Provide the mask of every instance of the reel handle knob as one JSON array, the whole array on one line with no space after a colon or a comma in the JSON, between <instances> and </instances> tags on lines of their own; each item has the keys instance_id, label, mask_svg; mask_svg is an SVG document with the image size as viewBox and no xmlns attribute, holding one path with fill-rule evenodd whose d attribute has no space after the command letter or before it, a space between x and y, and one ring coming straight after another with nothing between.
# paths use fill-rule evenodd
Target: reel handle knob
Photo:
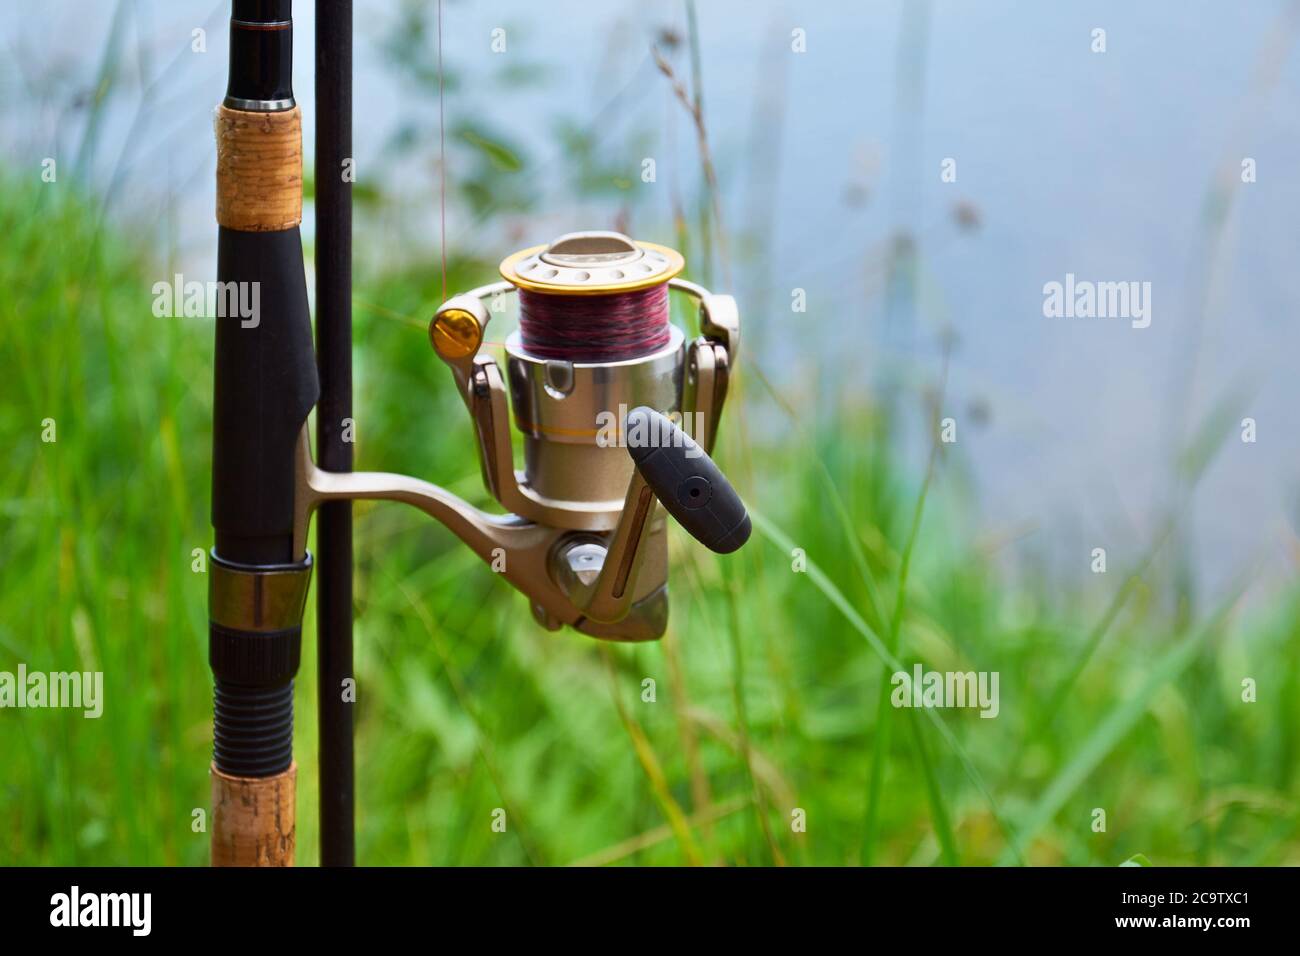
<instances>
[{"instance_id":1,"label":"reel handle knob","mask_svg":"<svg viewBox=\"0 0 1300 956\"><path fill-rule=\"evenodd\" d=\"M628 413L625 433L628 450L639 472L668 512L697 540L716 553L730 553L741 547L751 535L751 522L743 503L735 490L701 446L663 415L644 405Z\"/></svg>"}]
</instances>

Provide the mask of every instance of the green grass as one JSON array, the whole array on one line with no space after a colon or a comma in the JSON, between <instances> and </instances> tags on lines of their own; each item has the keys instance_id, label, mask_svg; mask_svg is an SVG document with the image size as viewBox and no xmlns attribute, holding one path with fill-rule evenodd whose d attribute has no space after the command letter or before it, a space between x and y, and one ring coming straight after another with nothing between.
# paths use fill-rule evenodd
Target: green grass
<instances>
[{"instance_id":1,"label":"green grass","mask_svg":"<svg viewBox=\"0 0 1300 956\"><path fill-rule=\"evenodd\" d=\"M755 538L738 554L720 560L674 532L671 630L659 645L609 647L570 632L546 633L533 625L524 600L423 515L390 503L357 506L358 857L368 864L826 864L1055 863L1116 865L1140 855L1155 864L1297 863L1297 730L1300 726L1300 588L1246 614L1229 601L1184 626L1164 608L1169 585L1153 561L1081 583L1077 593L1003 578L992 558L968 538L957 449L937 457L931 477L898 464L889 416L847 391L835 402L813 402L800 382L780 407L746 359L718 457L756 512ZM0 712L0 863L203 864L207 835L192 832L192 810L206 806L211 704L206 654L206 576L191 570L192 549L209 547L211 322L152 317L150 284L168 273L117 234L97 234L89 206L63 187L0 182L0 440L0 669L103 670L106 710L98 722L61 710ZM363 279L356 297L358 465L417 473L485 505L465 414L417 319L439 298L437 270ZM878 702L889 673L919 660L928 668L999 671L1001 716L983 721L972 711L900 712ZM316 861L314 628L309 609L298 699L299 862ZM454 288L491 276L488 263L452 262ZM1241 677L1259 681L1258 703L1240 702ZM56 419L57 442L41 442L42 419ZM1106 809L1107 832L1091 831L1094 807ZM504 835L490 827L497 807L508 813ZM794 548L807 554L807 571L792 571ZM656 681L656 702L641 699L644 679ZM806 833L791 831L796 807L806 814Z\"/></svg>"}]
</instances>

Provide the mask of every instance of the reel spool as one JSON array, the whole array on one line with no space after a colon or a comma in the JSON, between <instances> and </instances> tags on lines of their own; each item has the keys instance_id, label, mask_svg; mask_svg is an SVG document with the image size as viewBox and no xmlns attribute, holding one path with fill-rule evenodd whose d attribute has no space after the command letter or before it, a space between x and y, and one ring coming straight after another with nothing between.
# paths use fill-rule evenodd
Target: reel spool
<instances>
[{"instance_id":1,"label":"reel spool","mask_svg":"<svg viewBox=\"0 0 1300 956\"><path fill-rule=\"evenodd\" d=\"M750 533L750 521L738 496L709 458L738 344L739 321L734 300L678 278L685 261L676 251L611 232L581 232L516 253L501 262L502 280L453 297L437 310L429 326L432 346L451 371L474 426L484 483L509 515L487 515L436 486L402 475L324 472L313 465L305 438L299 454L298 527L304 541L311 510L322 501L347 498L406 500L445 524L496 569L504 551L503 576L530 598L535 619L550 630L569 625L589 635L614 640L656 640L667 628L667 517L655 507L657 502L697 539L720 554L740 548ZM505 343L506 373L481 347L491 313L485 303L511 291L519 294L521 322ZM668 293L676 291L698 302L700 334L692 340L669 320ZM523 437L523 467L516 470L510 433L511 419Z\"/></svg>"},{"instance_id":2,"label":"reel spool","mask_svg":"<svg viewBox=\"0 0 1300 956\"><path fill-rule=\"evenodd\" d=\"M507 258L500 266L501 275L518 289L520 313L519 343L535 358L589 362L606 362L638 358L666 347L670 340L667 282L684 269L684 259L673 250L647 243L637 244L616 232L571 233L555 240L548 246L524 250Z\"/></svg>"}]
</instances>

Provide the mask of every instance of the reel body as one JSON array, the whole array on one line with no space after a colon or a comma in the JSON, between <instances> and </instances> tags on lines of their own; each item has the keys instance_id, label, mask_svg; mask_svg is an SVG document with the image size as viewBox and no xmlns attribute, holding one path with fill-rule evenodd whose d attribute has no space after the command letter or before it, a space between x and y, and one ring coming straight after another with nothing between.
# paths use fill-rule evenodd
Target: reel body
<instances>
[{"instance_id":1,"label":"reel body","mask_svg":"<svg viewBox=\"0 0 1300 956\"><path fill-rule=\"evenodd\" d=\"M313 465L304 433L299 454L297 507L304 545L309 514L318 502L341 498L381 498L408 501L443 522L529 598L536 621L552 630L568 625L594 637L627 641L657 639L667 627L667 516L655 506L660 499L696 537L717 551L735 550L749 535L749 520L737 495L709 458L738 344L739 319L734 301L676 277L685 264L675 251L613 233L572 233L510 257L501 264L502 280L450 298L435 313L429 331L435 353L447 364L471 418L485 487L509 514L492 516L423 481L401 475L322 472ZM506 370L480 348L497 297L514 292L521 296L521 326L505 344ZM701 335L691 340L668 320L667 291L683 293L699 305ZM512 421L523 437L523 467L516 469L511 438ZM655 469L641 461L657 455Z\"/></svg>"}]
</instances>

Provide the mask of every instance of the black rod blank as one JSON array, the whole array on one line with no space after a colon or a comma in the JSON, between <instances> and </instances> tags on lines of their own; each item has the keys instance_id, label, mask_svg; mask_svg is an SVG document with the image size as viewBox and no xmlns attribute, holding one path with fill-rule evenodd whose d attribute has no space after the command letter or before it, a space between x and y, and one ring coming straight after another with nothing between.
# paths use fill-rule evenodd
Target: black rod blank
<instances>
[{"instance_id":1,"label":"black rod blank","mask_svg":"<svg viewBox=\"0 0 1300 956\"><path fill-rule=\"evenodd\" d=\"M316 127L315 150L316 190L316 334L321 396L317 409L316 446L320 467L333 473L353 470L353 445L345 439L346 421L352 416L351 245L352 69L352 0L316 0ZM353 547L351 502L341 501L323 504L317 516L318 576L317 591L321 866L351 866L355 864L354 804L355 792L352 704L344 699L344 681L353 678L352 612Z\"/></svg>"}]
</instances>

